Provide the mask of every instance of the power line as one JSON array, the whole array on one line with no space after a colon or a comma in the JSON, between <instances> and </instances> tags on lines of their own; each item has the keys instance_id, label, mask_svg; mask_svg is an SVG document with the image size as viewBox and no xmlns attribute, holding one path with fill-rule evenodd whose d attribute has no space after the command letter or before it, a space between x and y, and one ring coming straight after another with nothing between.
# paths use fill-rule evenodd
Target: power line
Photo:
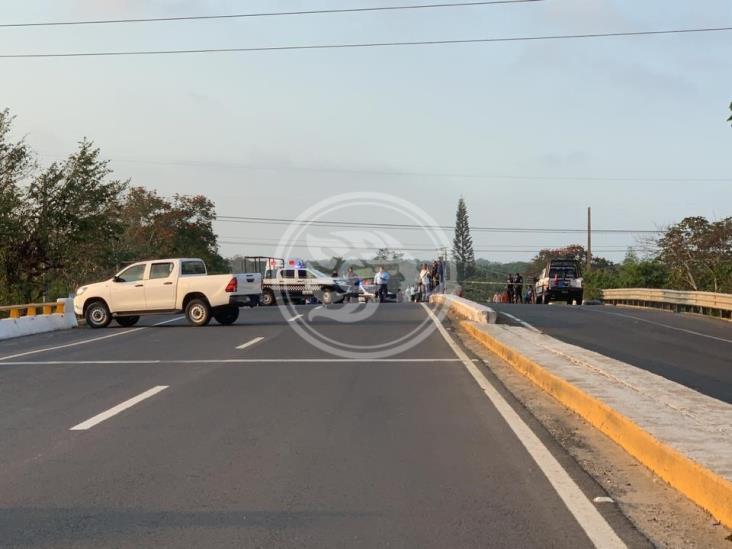
<instances>
[{"instance_id":1,"label":"power line","mask_svg":"<svg viewBox=\"0 0 732 549\"><path fill-rule=\"evenodd\" d=\"M340 14L370 12L446 8L481 6L503 4L514 4L539 2L544 0L487 0L465 2L422 4L410 4L386 6L331 9L308 10L250 13L211 15L158 17L150 18L137 18L90 20L62 21L19 23L10 23L0 24L0 28L46 27L57 26L68 26L165 22L236 19L284 16L298 16L332 14Z\"/></svg>"},{"instance_id":2,"label":"power line","mask_svg":"<svg viewBox=\"0 0 732 549\"><path fill-rule=\"evenodd\" d=\"M500 175L495 174L435 172L376 170L310 166L293 166L289 165L280 167L233 162L194 160L166 160L138 159L126 157L114 157L113 162L149 165L237 169L256 171L334 173L342 174L384 176L472 179L516 180L539 181L583 181L614 182L636 182L640 181L657 182L732 182L732 177L721 178L689 177L663 177L657 176L641 177L565 176ZM53 159L66 159L69 155L55 154L40 154L40 158Z\"/></svg>"},{"instance_id":3,"label":"power line","mask_svg":"<svg viewBox=\"0 0 732 549\"><path fill-rule=\"evenodd\" d=\"M454 226L440 225L426 225L418 226L407 224L361 222L329 221L321 220L309 221L279 218L232 216L219 215L216 219L222 222L286 225L309 226L329 226L359 228L404 229L418 230L427 229L454 230ZM511 233L550 233L585 234L587 229L559 228L500 227L471 227L471 231L482 232ZM631 229L593 229L593 234L663 234L665 231L657 230Z\"/></svg>"},{"instance_id":4,"label":"power line","mask_svg":"<svg viewBox=\"0 0 732 549\"><path fill-rule=\"evenodd\" d=\"M536 253L543 248L537 247L530 248L502 249L486 248L477 248L473 250L477 253ZM271 246L271 243L261 242L244 242L225 240L220 240L220 244L243 246L256 246L260 247ZM391 249L397 252L410 251L436 252L442 250L442 248L428 247L395 247ZM352 246L348 245L342 247L352 251L376 251L384 246ZM622 253L627 251L627 247L622 248L597 248L595 251L606 253ZM293 243L287 247L296 248L307 248L312 244L301 244ZM327 247L327 245L321 245L321 247ZM318 245L311 245L317 247Z\"/></svg>"},{"instance_id":5,"label":"power line","mask_svg":"<svg viewBox=\"0 0 732 549\"><path fill-rule=\"evenodd\" d=\"M523 248L529 251L537 249L556 249L565 247L571 244L538 245L540 244L525 245L513 244L486 244L482 245L474 242L475 250L478 251L486 249L500 249L504 248L511 249ZM281 243L282 239L272 239L231 235L219 235L219 238L224 239L231 243L240 244L271 245L275 245ZM414 250L418 249L425 250L433 250L442 249L441 245L428 247L430 245L423 243L399 243L392 246L381 246L375 245L368 248L388 247L398 249L403 249ZM306 240L308 241L298 240L293 242L299 245L327 246L337 244L334 240L327 240L322 237L320 239ZM605 251L626 251L628 247L639 248L642 246L608 245L598 248ZM290 241L286 241L285 244L293 243ZM645 244L642 248L649 248ZM350 246L347 242L344 246ZM480 248L485 245L488 248Z\"/></svg>"},{"instance_id":6,"label":"power line","mask_svg":"<svg viewBox=\"0 0 732 549\"><path fill-rule=\"evenodd\" d=\"M485 43L564 40L568 39L582 39L616 37L656 36L663 35L731 31L732 27L674 29L650 31L636 31L554 35L482 38L445 40L413 41L324 44L281 46L249 47L233 48L214 48L161 50L81 52L0 54L0 58L8 59L37 58L58 58L128 56L195 54L234 53L290 51L301 50L314 50L416 46L472 44Z\"/></svg>"}]
</instances>

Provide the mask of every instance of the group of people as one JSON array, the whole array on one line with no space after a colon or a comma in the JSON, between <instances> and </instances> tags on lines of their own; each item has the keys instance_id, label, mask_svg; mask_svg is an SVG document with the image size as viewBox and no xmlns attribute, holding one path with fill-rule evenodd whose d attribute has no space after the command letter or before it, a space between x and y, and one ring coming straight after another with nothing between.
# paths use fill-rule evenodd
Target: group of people
<instances>
[{"instance_id":1,"label":"group of people","mask_svg":"<svg viewBox=\"0 0 732 549\"><path fill-rule=\"evenodd\" d=\"M429 296L433 293L444 293L445 289L445 263L442 256L429 265L428 263L423 263L421 267L415 284L407 287L405 294L407 301L416 302L429 302Z\"/></svg>"},{"instance_id":2,"label":"group of people","mask_svg":"<svg viewBox=\"0 0 732 549\"><path fill-rule=\"evenodd\" d=\"M501 302L521 304L534 302L534 288L531 284L527 284L524 290L524 279L520 273L516 273L515 275L511 274L508 275L504 292L495 294L493 300L495 302Z\"/></svg>"}]
</instances>

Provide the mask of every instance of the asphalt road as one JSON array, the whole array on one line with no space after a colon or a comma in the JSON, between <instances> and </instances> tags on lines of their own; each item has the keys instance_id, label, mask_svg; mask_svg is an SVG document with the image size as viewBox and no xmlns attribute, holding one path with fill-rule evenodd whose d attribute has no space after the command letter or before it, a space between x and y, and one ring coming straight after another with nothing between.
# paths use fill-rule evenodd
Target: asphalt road
<instances>
[{"instance_id":1,"label":"asphalt road","mask_svg":"<svg viewBox=\"0 0 732 549\"><path fill-rule=\"evenodd\" d=\"M520 427L492 402L438 330L431 331L419 345L378 361L338 358L301 339L293 323L307 323L345 344L371 345L430 326L427 310L416 304L371 305L371 315L349 325L301 306L294 314L279 308L244 309L237 325L192 328L176 317L150 317L139 328L80 329L0 342L0 547L451 547L592 547L588 533L605 526L632 548L647 543L612 503L592 503L603 491L501 387L497 390L538 440L532 452L552 456L561 465L551 473L527 451ZM549 479L567 473L564 500ZM497 384L484 364L477 365L490 382ZM578 487L577 495L566 497L567 486Z\"/></svg>"},{"instance_id":2,"label":"asphalt road","mask_svg":"<svg viewBox=\"0 0 732 549\"><path fill-rule=\"evenodd\" d=\"M495 309L503 314L499 315L500 322L519 324L505 313L526 322L538 329L565 342L585 348L639 367L723 401L732 403L732 323L699 316L652 310L606 306L524 305L492 304Z\"/></svg>"}]
</instances>

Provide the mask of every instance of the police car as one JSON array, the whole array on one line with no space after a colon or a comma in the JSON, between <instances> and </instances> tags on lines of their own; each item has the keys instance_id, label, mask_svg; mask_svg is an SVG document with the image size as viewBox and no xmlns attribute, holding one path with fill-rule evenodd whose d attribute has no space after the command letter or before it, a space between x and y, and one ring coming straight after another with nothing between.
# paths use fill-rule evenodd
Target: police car
<instances>
[{"instance_id":1,"label":"police car","mask_svg":"<svg viewBox=\"0 0 732 549\"><path fill-rule=\"evenodd\" d=\"M342 278L329 276L305 265L301 260L287 260L276 258L265 258L267 267L263 275L261 304L269 306L284 300L305 302L313 298L324 304L338 303L343 302L345 298L355 294L355 290L350 287L348 281Z\"/></svg>"}]
</instances>

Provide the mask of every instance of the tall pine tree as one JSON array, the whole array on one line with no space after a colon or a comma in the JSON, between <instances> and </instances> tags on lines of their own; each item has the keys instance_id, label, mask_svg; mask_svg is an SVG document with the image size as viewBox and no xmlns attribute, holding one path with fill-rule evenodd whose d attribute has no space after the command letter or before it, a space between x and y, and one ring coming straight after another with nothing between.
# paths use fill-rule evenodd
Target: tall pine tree
<instances>
[{"instance_id":1,"label":"tall pine tree","mask_svg":"<svg viewBox=\"0 0 732 549\"><path fill-rule=\"evenodd\" d=\"M471 276L475 271L475 259L472 240L470 233L468 214L464 199L462 197L459 199L456 217L455 231L453 243L453 258L456 264L457 278L458 283L462 283L464 279Z\"/></svg>"}]
</instances>

